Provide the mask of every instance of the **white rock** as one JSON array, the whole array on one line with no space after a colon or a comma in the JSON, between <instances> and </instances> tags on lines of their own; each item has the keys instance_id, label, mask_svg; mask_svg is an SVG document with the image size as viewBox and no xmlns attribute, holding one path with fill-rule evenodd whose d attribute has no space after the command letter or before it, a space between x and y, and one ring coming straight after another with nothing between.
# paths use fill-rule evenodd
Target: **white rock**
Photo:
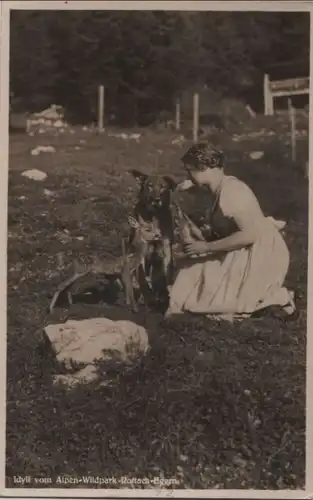
<instances>
[{"instance_id":1,"label":"white rock","mask_svg":"<svg viewBox=\"0 0 313 500\"><path fill-rule=\"evenodd\" d=\"M179 145L183 144L184 140L185 140L184 136L180 135L182 136L177 137L177 138L172 140L172 144L174 145L178 144Z\"/></svg>"},{"instance_id":2,"label":"white rock","mask_svg":"<svg viewBox=\"0 0 313 500\"><path fill-rule=\"evenodd\" d=\"M56 194L52 191L48 189L44 189L44 195L48 197L54 197L55 195Z\"/></svg>"},{"instance_id":3,"label":"white rock","mask_svg":"<svg viewBox=\"0 0 313 500\"><path fill-rule=\"evenodd\" d=\"M142 327L130 321L113 321L107 318L102 317L83 320L70 320L61 324L52 324L45 327L44 330L50 341L58 361L68 366L74 365L79 363L86 365L94 364L96 361L116 359L117 354L119 361L128 362L138 359L138 356L146 353L149 347L149 341L147 331Z\"/></svg>"},{"instance_id":4,"label":"white rock","mask_svg":"<svg viewBox=\"0 0 313 500\"><path fill-rule=\"evenodd\" d=\"M250 153L250 158L254 160L256 160L260 159L264 156L264 152L262 151L254 151Z\"/></svg>"},{"instance_id":5,"label":"white rock","mask_svg":"<svg viewBox=\"0 0 313 500\"><path fill-rule=\"evenodd\" d=\"M140 133L133 133L135 134L130 134L129 138L132 139L136 140L137 141L140 139L141 135Z\"/></svg>"},{"instance_id":6,"label":"white rock","mask_svg":"<svg viewBox=\"0 0 313 500\"><path fill-rule=\"evenodd\" d=\"M31 170L24 171L21 175L24 177L26 177L33 180L40 181L44 180L47 178L47 174L39 170L35 169L31 169Z\"/></svg>"},{"instance_id":7,"label":"white rock","mask_svg":"<svg viewBox=\"0 0 313 500\"><path fill-rule=\"evenodd\" d=\"M53 104L50 107L38 113L36 113L32 116L39 118L45 119L56 120L63 116L63 108L60 106Z\"/></svg>"},{"instance_id":8,"label":"white rock","mask_svg":"<svg viewBox=\"0 0 313 500\"><path fill-rule=\"evenodd\" d=\"M64 125L62 121L60 120L58 120L54 122L54 127L58 128L62 128Z\"/></svg>"},{"instance_id":9,"label":"white rock","mask_svg":"<svg viewBox=\"0 0 313 500\"><path fill-rule=\"evenodd\" d=\"M56 384L62 384L66 386L71 388L80 384L87 384L92 382L96 380L98 375L97 372L97 368L93 365L88 365L74 374L67 374L55 375L53 378L53 382L56 386Z\"/></svg>"},{"instance_id":10,"label":"white rock","mask_svg":"<svg viewBox=\"0 0 313 500\"><path fill-rule=\"evenodd\" d=\"M38 155L42 152L50 153L54 153L56 151L54 147L52 146L38 146L32 150L31 153L34 157L34 155Z\"/></svg>"}]
</instances>

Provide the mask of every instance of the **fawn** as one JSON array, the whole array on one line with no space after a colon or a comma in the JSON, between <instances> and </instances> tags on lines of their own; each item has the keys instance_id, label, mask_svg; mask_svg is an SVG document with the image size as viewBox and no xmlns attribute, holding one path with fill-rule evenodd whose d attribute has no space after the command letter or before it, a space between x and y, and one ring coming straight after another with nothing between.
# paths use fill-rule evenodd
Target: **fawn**
<instances>
[{"instance_id":1,"label":"fawn","mask_svg":"<svg viewBox=\"0 0 313 500\"><path fill-rule=\"evenodd\" d=\"M122 245L123 261L120 278L125 294L126 303L132 310L136 311L137 307L135 295L135 287L139 288L139 292L146 301L148 294L152 291L153 285L153 271L158 259L157 248L161 242L162 236L157 220L148 221L144 221L141 216L135 217L129 216L128 221L132 230L127 245L123 239Z\"/></svg>"},{"instance_id":2,"label":"fawn","mask_svg":"<svg viewBox=\"0 0 313 500\"><path fill-rule=\"evenodd\" d=\"M81 278L89 274L103 274L113 279L124 290L126 305L130 306L133 311L137 310L134 287L139 285L140 292L143 293L145 288L148 286L146 272L150 257L155 244L161 240L161 235L157 221L146 222L141 219L137 220L130 216L128 219L129 224L134 231L127 245L122 240L122 256L113 262L102 262L98 258L94 259L93 263L88 265L83 265L76 261L74 263L74 273L66 280L59 285L53 297L49 309L51 314L61 293L66 292L69 304L72 304L72 297L70 287Z\"/></svg>"},{"instance_id":3,"label":"fawn","mask_svg":"<svg viewBox=\"0 0 313 500\"><path fill-rule=\"evenodd\" d=\"M178 203L175 203L176 208L177 212L178 226L179 239L180 243L184 245L190 243L194 241L205 241L212 238L212 231L210 226L206 223L204 226L198 227L188 216L181 208ZM203 256L201 254L192 256L195 258Z\"/></svg>"}]
</instances>

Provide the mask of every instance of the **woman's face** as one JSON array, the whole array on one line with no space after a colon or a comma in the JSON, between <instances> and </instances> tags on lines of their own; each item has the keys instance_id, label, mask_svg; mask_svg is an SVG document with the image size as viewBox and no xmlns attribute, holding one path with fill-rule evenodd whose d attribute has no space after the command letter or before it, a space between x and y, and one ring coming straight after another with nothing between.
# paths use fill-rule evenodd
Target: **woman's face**
<instances>
[{"instance_id":1,"label":"woman's face","mask_svg":"<svg viewBox=\"0 0 313 500\"><path fill-rule=\"evenodd\" d=\"M210 184L215 181L215 179L220 178L222 171L220 168L208 168L204 170L195 170L194 167L188 167L187 165L187 172L190 179L193 183L199 186L206 184Z\"/></svg>"},{"instance_id":2,"label":"woman's face","mask_svg":"<svg viewBox=\"0 0 313 500\"><path fill-rule=\"evenodd\" d=\"M202 172L198 170L189 169L189 167L187 170L188 176L193 183L198 186L202 184L201 179L202 176L201 175Z\"/></svg>"}]
</instances>

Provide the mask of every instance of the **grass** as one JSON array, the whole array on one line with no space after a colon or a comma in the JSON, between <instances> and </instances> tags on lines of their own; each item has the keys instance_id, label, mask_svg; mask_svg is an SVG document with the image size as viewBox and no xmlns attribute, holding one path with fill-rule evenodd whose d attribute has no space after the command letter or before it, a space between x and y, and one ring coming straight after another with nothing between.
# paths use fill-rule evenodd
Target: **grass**
<instances>
[{"instance_id":1,"label":"grass","mask_svg":"<svg viewBox=\"0 0 313 500\"><path fill-rule=\"evenodd\" d=\"M265 212L288 221L286 240L291 252L291 263L286 285L299 291L300 318L297 322L283 323L273 318L253 319L233 324L197 319L164 322L161 316L151 314L134 318L148 327L152 350L139 366L117 374L117 384L110 388L90 386L78 388L69 393L52 385L53 370L40 347L42 326L51 320L47 315L47 307L57 285L68 273L74 256L87 260L97 255L105 259L120 254L121 236L127 233L127 210L131 210L136 194L135 183L126 172L130 168L141 168L148 172L171 174L177 178L181 177L179 159L185 147L173 144L171 134L145 132L139 143L109 137L77 133L59 137L12 135L10 141L8 212L8 282L6 487L17 487L12 476L30 476L34 479L28 487L46 487L52 484L36 483L34 478L50 477L55 482L57 475L176 479L177 483L166 488L253 488L262 489L303 488L305 479L305 381L307 249L308 227L308 187L302 171L307 145L301 143L299 164L295 165L289 159L287 147L277 134L263 141L259 138L242 142L233 142L226 136L217 138L228 151L228 171L246 181L255 191ZM128 314L124 309L96 304L74 304L70 312L72 318ZM39 168L49 175L41 184L22 177L20 172L29 168ZM40 144L55 144L56 153L30 156L31 147ZM185 200L191 211L201 209L205 200L198 198L195 202L186 196ZM248 154L251 149L262 149L265 153L261 160L253 161ZM67 244L57 237L66 228L73 239ZM54 483L53 487L91 487L82 483L66 484ZM61 251L64 259L64 269L59 271L57 256ZM44 188L56 192L57 198L44 196ZM109 486L92 484L92 488ZM60 309L59 318L66 313Z\"/></svg>"}]
</instances>

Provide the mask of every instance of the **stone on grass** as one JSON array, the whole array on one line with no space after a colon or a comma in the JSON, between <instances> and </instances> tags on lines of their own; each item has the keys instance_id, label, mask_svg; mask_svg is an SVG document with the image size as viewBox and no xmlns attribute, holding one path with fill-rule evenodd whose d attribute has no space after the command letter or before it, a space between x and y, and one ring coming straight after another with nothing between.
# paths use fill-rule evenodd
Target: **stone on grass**
<instances>
[{"instance_id":1,"label":"stone on grass","mask_svg":"<svg viewBox=\"0 0 313 500\"><path fill-rule=\"evenodd\" d=\"M54 122L54 127L58 128L62 128L64 127L64 123L60 120L59 119Z\"/></svg>"},{"instance_id":2,"label":"stone on grass","mask_svg":"<svg viewBox=\"0 0 313 500\"><path fill-rule=\"evenodd\" d=\"M254 160L258 160L262 158L264 156L264 152L262 151L254 151L250 153L250 158Z\"/></svg>"},{"instance_id":3,"label":"stone on grass","mask_svg":"<svg viewBox=\"0 0 313 500\"><path fill-rule=\"evenodd\" d=\"M30 169L32 170L28 170L24 171L21 175L32 180L38 181L42 181L46 179L47 178L47 174L37 169Z\"/></svg>"},{"instance_id":4,"label":"stone on grass","mask_svg":"<svg viewBox=\"0 0 313 500\"><path fill-rule=\"evenodd\" d=\"M175 145L180 145L180 146L184 143L185 139L186 138L182 135L180 135L180 136L172 140L172 144Z\"/></svg>"},{"instance_id":5,"label":"stone on grass","mask_svg":"<svg viewBox=\"0 0 313 500\"><path fill-rule=\"evenodd\" d=\"M44 333L48 338L57 362L70 373L55 376L55 382L61 382L69 387L80 383L84 384L96 380L98 375L97 366L104 363L109 367L111 363L121 365L132 365L145 355L149 347L149 341L146 329L131 321L122 320L114 321L104 317L81 320L69 320L64 323L47 325L44 329ZM105 376L105 368L101 372L102 383Z\"/></svg>"},{"instance_id":6,"label":"stone on grass","mask_svg":"<svg viewBox=\"0 0 313 500\"><path fill-rule=\"evenodd\" d=\"M44 195L48 197L54 197L57 195L54 192L48 189L44 189Z\"/></svg>"},{"instance_id":7,"label":"stone on grass","mask_svg":"<svg viewBox=\"0 0 313 500\"><path fill-rule=\"evenodd\" d=\"M40 154L42 152L49 153L53 153L56 151L54 147L52 146L38 146L30 151L32 156L36 156ZM43 132L44 134L44 131Z\"/></svg>"},{"instance_id":8,"label":"stone on grass","mask_svg":"<svg viewBox=\"0 0 313 500\"><path fill-rule=\"evenodd\" d=\"M97 380L98 375L96 366L90 364L73 374L61 374L53 376L53 382L55 386L61 384L71 388L75 386L80 385L91 383Z\"/></svg>"},{"instance_id":9,"label":"stone on grass","mask_svg":"<svg viewBox=\"0 0 313 500\"><path fill-rule=\"evenodd\" d=\"M141 136L141 134L139 133L134 133L130 135L129 138L137 141L138 142Z\"/></svg>"}]
</instances>

